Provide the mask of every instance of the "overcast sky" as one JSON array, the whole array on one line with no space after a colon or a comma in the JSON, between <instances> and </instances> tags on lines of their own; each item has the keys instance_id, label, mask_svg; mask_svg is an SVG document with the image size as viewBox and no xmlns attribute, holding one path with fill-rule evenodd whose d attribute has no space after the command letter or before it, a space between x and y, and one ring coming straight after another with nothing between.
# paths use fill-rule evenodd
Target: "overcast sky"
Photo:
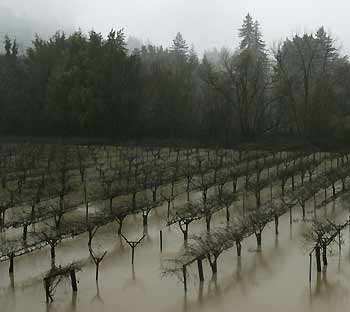
<instances>
[{"instance_id":1,"label":"overcast sky","mask_svg":"<svg viewBox=\"0 0 350 312\"><path fill-rule=\"evenodd\" d=\"M266 42L270 46L275 42L297 32L312 31L322 25L337 39L337 43L342 46L344 53L350 53L350 24L349 20L350 2L345 0L292 0L288 1L282 0L0 0L0 34L13 31L21 39L33 32L41 34L53 32L57 28L69 30L80 27L84 31L94 29L105 34L112 28L124 28L127 34L168 47L179 30L188 43L193 43L196 49L201 53L206 49L217 47L236 47L238 43L237 30L241 26L243 17L249 12L256 19L260 22Z\"/></svg>"}]
</instances>

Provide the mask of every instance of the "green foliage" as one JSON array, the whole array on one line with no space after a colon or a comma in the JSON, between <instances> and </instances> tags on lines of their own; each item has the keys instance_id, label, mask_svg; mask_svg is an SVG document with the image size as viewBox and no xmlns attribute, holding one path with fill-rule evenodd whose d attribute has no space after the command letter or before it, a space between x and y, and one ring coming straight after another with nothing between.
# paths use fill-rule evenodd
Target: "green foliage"
<instances>
[{"instance_id":1,"label":"green foliage","mask_svg":"<svg viewBox=\"0 0 350 312\"><path fill-rule=\"evenodd\" d=\"M259 52L264 53L265 47L265 43L262 38L262 35L258 21L253 21L253 19L250 15L249 13L248 13L245 18L242 26L239 30L239 37L241 38L240 47L241 50L247 49L251 49L257 51L255 52Z\"/></svg>"},{"instance_id":2,"label":"green foliage","mask_svg":"<svg viewBox=\"0 0 350 312\"><path fill-rule=\"evenodd\" d=\"M278 84L276 89L284 100L285 107L281 106L281 109L288 111L287 117L292 118L286 122L292 125L300 134L312 137L313 136L329 134L331 118L330 117L336 108L336 103L335 82L341 86L337 80L336 76L339 66L344 66L333 41L321 26L316 35L310 34L305 34L302 36L296 35L290 40L288 39L280 46L275 55L276 61L275 73Z\"/></svg>"},{"instance_id":3,"label":"green foliage","mask_svg":"<svg viewBox=\"0 0 350 312\"><path fill-rule=\"evenodd\" d=\"M247 14L239 31L240 44L236 51L216 50L206 53L203 58L199 59L193 46L189 47L181 33L177 33L170 48L150 45L140 47L140 41L129 39L129 46L134 40L133 51L128 50L123 30L111 30L105 39L100 33L92 31L87 34L77 31L69 35L59 31L47 41L35 36L31 47L21 54L16 41L6 36L4 42L4 53L0 55L0 135L106 137L122 139L148 138L200 140L230 145L235 139L252 140L265 134L288 134L309 137L328 137L334 135L343 141L349 131L350 66L347 57L341 57L332 37L321 26L315 34L296 35L280 44L274 52L274 60L269 57L259 23Z\"/></svg>"},{"instance_id":4,"label":"green foliage","mask_svg":"<svg viewBox=\"0 0 350 312\"><path fill-rule=\"evenodd\" d=\"M86 36L79 30L68 37L63 33L58 32L47 42L37 37L34 41L33 45L21 59L15 62L7 62L8 69L7 76L16 69L22 71L27 81L25 90L28 95L28 101L25 105L28 111L28 122L33 123L34 134L44 133L55 135L104 135L114 137L119 137L133 134L137 123L137 110L140 80L139 75L140 64L138 56L128 56L123 31L117 31L112 30L105 41L99 33L91 32ZM17 52L15 41L9 50L12 41L8 40L4 43L12 58L16 58ZM15 111L17 115L14 119L22 120L22 116L26 111L17 107ZM13 74L13 78L19 84L19 75ZM13 132L13 129L2 128L4 132ZM22 87L18 86L14 92L23 91ZM23 124L19 131L23 129L30 124ZM14 82L9 82L8 85L15 86ZM8 86L3 87L8 91ZM7 94L5 90L1 94ZM10 108L10 104L4 106Z\"/></svg>"}]
</instances>

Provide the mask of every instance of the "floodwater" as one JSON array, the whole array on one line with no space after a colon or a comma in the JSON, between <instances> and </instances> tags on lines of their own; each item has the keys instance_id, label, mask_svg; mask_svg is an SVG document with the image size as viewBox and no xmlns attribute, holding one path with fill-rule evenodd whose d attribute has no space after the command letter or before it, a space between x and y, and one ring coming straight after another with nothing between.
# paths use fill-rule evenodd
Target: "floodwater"
<instances>
[{"instance_id":1,"label":"floodwater","mask_svg":"<svg viewBox=\"0 0 350 312\"><path fill-rule=\"evenodd\" d=\"M294 224L290 226L288 213L280 218L280 233L277 238L274 233L274 223L268 224L263 233L262 252L256 252L256 242L253 236L243 241L241 259L237 258L234 247L220 255L218 262L218 276L213 280L208 263L204 262L205 282L200 285L195 263L191 265L188 292L184 292L183 284L174 276L162 276L160 260L174 256L183 244L183 236L176 224L169 228L165 226L166 205L151 211L146 237L135 250L135 265L131 266L131 248L116 235L118 225L114 223L100 229L92 243L102 251L107 250L107 255L100 265L99 285L95 284L95 265L90 262L86 235L62 242L57 248L56 265L63 265L79 260L85 261L86 265L77 275L79 281L77 293L73 294L68 280L59 284L54 295L54 302L47 306L42 279L44 275L50 268L50 250L46 248L15 259L15 273L12 281L8 274L8 263L0 263L0 312L39 312L43 311L76 312L96 311L100 312L129 311L163 311L167 312L184 311L317 311L346 311L350 305L350 263L349 232L348 227L343 233L343 243L341 255L335 246L330 254L328 269L317 275L314 258L311 285L308 277L309 263L308 250L302 242L302 234L307 226L300 219L301 209L295 206L293 214ZM143 230L141 216L128 216L123 227L125 236L130 240L138 240L143 234ZM335 213L341 222L349 215L339 200L334 210L332 204L328 205L328 215ZM226 225L224 210L213 217L212 227ZM190 224L190 235L205 230L204 220ZM159 230L163 230L163 253L159 247ZM313 217L313 209L310 202L308 209L308 216ZM323 208L318 213L324 213Z\"/></svg>"}]
</instances>

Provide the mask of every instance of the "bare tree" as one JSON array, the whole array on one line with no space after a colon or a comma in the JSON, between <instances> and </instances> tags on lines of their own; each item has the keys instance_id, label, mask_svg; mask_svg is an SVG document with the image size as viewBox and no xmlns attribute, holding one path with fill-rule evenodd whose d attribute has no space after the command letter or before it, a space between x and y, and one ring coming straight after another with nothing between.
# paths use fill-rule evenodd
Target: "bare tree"
<instances>
[{"instance_id":1,"label":"bare tree","mask_svg":"<svg viewBox=\"0 0 350 312\"><path fill-rule=\"evenodd\" d=\"M260 209L257 209L250 213L246 218L240 221L247 227L255 234L257 242L257 250L261 252L262 240L262 233L267 224L272 220L273 214L270 209L266 209L265 207L260 207Z\"/></svg>"},{"instance_id":2,"label":"bare tree","mask_svg":"<svg viewBox=\"0 0 350 312\"><path fill-rule=\"evenodd\" d=\"M202 217L201 212L200 206L197 204L190 202L188 202L183 205L179 207L177 207L174 213L169 220L167 224L168 225L175 224L173 223L178 223L180 229L183 234L184 239L185 243L188 239L188 234L189 226L192 222L201 218Z\"/></svg>"},{"instance_id":3,"label":"bare tree","mask_svg":"<svg viewBox=\"0 0 350 312\"><path fill-rule=\"evenodd\" d=\"M98 282L99 274L99 268L100 264L103 260L107 253L107 251L100 252L93 248L93 239L95 236L99 228L104 225L111 220L107 218L95 216L94 220L89 219L88 230L89 238L88 243L88 247L91 258L93 261L95 265L96 269L95 274L95 278L96 282Z\"/></svg>"}]
</instances>

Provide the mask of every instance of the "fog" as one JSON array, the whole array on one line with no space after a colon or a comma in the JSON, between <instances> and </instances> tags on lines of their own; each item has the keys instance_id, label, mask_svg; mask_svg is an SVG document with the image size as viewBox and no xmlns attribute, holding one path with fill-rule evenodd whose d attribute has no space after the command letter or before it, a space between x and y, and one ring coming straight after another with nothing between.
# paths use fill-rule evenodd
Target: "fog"
<instances>
[{"instance_id":1,"label":"fog","mask_svg":"<svg viewBox=\"0 0 350 312\"><path fill-rule=\"evenodd\" d=\"M80 28L86 32L92 28L105 34L112 28L124 28L127 35L132 35L145 41L149 40L154 43L169 47L176 33L180 31L188 42L194 44L196 50L200 53L207 49L224 46L233 47L238 45L237 32L247 11L260 22L265 39L269 46L276 42L296 32L312 31L322 24L338 41L338 46L343 46L343 51L347 53L350 49L349 28L345 25L347 20L347 14L350 4L344 0L333 1L331 5L329 1L321 0L297 0L288 2L273 0L239 0L235 1L225 0L210 1L206 0L193 0L189 1L181 0L102 0L98 1L90 0L0 0L0 34L9 33L25 43L31 42L29 38L35 33L46 35L58 29L70 30Z\"/></svg>"},{"instance_id":2,"label":"fog","mask_svg":"<svg viewBox=\"0 0 350 312\"><path fill-rule=\"evenodd\" d=\"M3 36L7 34L11 37L17 40L22 48L29 47L33 38L36 34L46 39L58 30L63 30L67 32L73 31L76 27L74 20L74 6L69 6L67 1L50 0L48 1L40 0L30 1L8 0L0 0L0 32L1 42Z\"/></svg>"}]
</instances>

